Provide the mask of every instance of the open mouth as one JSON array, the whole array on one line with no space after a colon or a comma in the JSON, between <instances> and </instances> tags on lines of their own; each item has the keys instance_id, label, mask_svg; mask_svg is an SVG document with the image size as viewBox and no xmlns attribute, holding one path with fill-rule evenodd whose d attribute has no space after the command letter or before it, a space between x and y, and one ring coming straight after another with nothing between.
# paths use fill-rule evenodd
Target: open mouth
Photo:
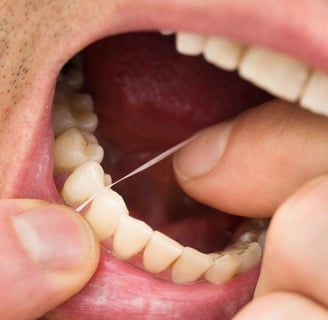
<instances>
[{"instance_id":1,"label":"open mouth","mask_svg":"<svg viewBox=\"0 0 328 320\"><path fill-rule=\"evenodd\" d=\"M275 51L217 37L180 32L175 36L163 36L158 33L128 34L106 38L90 45L64 67L56 85L53 109L45 112L43 130L52 138L38 145L40 152L33 155L39 174L35 177L32 169L23 183L10 196L27 196L63 202L75 209L97 191L97 197L82 213L93 226L103 245L101 261L97 272L89 284L75 297L47 315L47 319L220 319L230 319L252 296L256 283L264 244L266 221L247 219L206 207L185 195L175 182L171 159L167 159L145 172L117 185L114 190L104 190L104 187L164 150L208 126L226 120L276 97L300 104L314 111L324 112L323 105L328 80L324 74L295 59ZM47 125L53 113L54 125ZM40 136L34 141L42 141Z\"/></svg>"}]
</instances>

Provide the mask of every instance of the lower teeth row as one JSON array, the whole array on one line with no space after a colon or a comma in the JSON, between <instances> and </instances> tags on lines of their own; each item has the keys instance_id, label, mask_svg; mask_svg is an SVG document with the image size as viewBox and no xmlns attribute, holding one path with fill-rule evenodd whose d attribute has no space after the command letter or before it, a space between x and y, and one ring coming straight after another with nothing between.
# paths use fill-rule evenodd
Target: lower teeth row
<instances>
[{"instance_id":1,"label":"lower teeth row","mask_svg":"<svg viewBox=\"0 0 328 320\"><path fill-rule=\"evenodd\" d=\"M206 280L212 283L219 284L227 281L238 274L248 271L260 263L262 254L265 235L265 226L257 226L240 236L239 240L232 246L221 252L206 254L190 247L185 247L158 231L154 231L146 223L130 216L127 208L121 196L111 189L104 188L111 183L111 177L104 172L100 164L103 160L104 152L94 135L98 122L97 116L93 110L93 102L90 95L79 93L83 76L82 69L75 66L67 71L70 77L61 76L57 84L54 101L54 129L55 135L54 158L55 174L62 174L69 175L64 184L61 194L66 203L75 208L95 194L95 198L83 212L85 219L89 221L104 247L120 259L125 260L141 261L138 265L149 272L167 278L176 283L190 283L200 280Z\"/></svg>"}]
</instances>

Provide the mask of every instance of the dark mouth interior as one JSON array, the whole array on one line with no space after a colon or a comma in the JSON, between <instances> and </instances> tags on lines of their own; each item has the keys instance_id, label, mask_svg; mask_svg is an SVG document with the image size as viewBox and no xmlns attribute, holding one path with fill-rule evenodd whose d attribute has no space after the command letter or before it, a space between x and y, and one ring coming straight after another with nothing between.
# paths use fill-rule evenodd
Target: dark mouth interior
<instances>
[{"instance_id":1,"label":"dark mouth interior","mask_svg":"<svg viewBox=\"0 0 328 320\"><path fill-rule=\"evenodd\" d=\"M243 80L235 72L226 72L208 64L202 57L186 57L177 53L174 44L174 37L164 37L156 33L140 33L115 36L100 41L90 46L83 52L84 70L86 81L84 91L88 92L94 97L96 112L100 118L97 135L105 151L105 158L102 164L105 171L111 175L114 181L166 149L188 137L200 129L235 116L250 108L272 99L268 94ZM146 222L155 229L163 232L181 243L205 252L211 252L223 249L232 239L234 232L244 219L217 211L198 203L186 195L178 186L174 178L171 159L167 159L143 173L131 178L115 187L127 202L131 215Z\"/></svg>"}]
</instances>

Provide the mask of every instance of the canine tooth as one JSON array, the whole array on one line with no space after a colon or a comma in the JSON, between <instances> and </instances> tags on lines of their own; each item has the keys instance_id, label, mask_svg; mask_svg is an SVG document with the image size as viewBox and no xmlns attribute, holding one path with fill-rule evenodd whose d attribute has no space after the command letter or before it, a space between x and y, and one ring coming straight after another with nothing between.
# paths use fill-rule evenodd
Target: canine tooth
<instances>
[{"instance_id":1,"label":"canine tooth","mask_svg":"<svg viewBox=\"0 0 328 320\"><path fill-rule=\"evenodd\" d=\"M189 247L185 247L182 254L174 264L172 270L172 281L176 283L190 283L195 281L201 277L213 264L213 259L208 255L200 252L194 249Z\"/></svg>"},{"instance_id":2,"label":"canine tooth","mask_svg":"<svg viewBox=\"0 0 328 320\"><path fill-rule=\"evenodd\" d=\"M159 273L165 270L179 257L180 257L183 251L183 246L177 242L163 234L157 231L155 231L146 246L143 255L143 263L146 270L153 273Z\"/></svg>"},{"instance_id":3,"label":"canine tooth","mask_svg":"<svg viewBox=\"0 0 328 320\"><path fill-rule=\"evenodd\" d=\"M139 220L134 218L127 215L122 215L120 219L119 224L115 232L113 240L113 253L121 259L126 260L131 258L141 251L145 246L152 235L153 231L147 224Z\"/></svg>"},{"instance_id":4,"label":"canine tooth","mask_svg":"<svg viewBox=\"0 0 328 320\"><path fill-rule=\"evenodd\" d=\"M248 271L257 265L258 265L261 260L262 252L262 250L260 244L256 242L251 242L248 246L244 252L240 254L241 261L239 269L239 272L242 273Z\"/></svg>"},{"instance_id":5,"label":"canine tooth","mask_svg":"<svg viewBox=\"0 0 328 320\"><path fill-rule=\"evenodd\" d=\"M129 213L125 203L122 197L117 193L111 189L103 189L98 192L92 202L89 209L86 211L85 218L91 225L95 231L100 241L104 241L110 237L114 234L116 230L122 215L128 215Z\"/></svg>"},{"instance_id":6,"label":"canine tooth","mask_svg":"<svg viewBox=\"0 0 328 320\"><path fill-rule=\"evenodd\" d=\"M193 33L185 32L178 32L176 36L176 48L179 53L186 55L197 55L202 54L205 40L205 37L202 35Z\"/></svg>"},{"instance_id":7,"label":"canine tooth","mask_svg":"<svg viewBox=\"0 0 328 320\"><path fill-rule=\"evenodd\" d=\"M236 42L231 41L223 38L217 37L209 37L205 42L203 53L204 53L204 58L209 62L223 69L231 71L236 70L240 61L242 54L244 50L244 46Z\"/></svg>"},{"instance_id":8,"label":"canine tooth","mask_svg":"<svg viewBox=\"0 0 328 320\"><path fill-rule=\"evenodd\" d=\"M240 63L239 70L240 75L251 82L277 96L293 102L297 101L301 94L304 85L309 73L308 67L304 64L284 54L267 49L258 47L250 47L244 54Z\"/></svg>"},{"instance_id":9,"label":"canine tooth","mask_svg":"<svg viewBox=\"0 0 328 320\"><path fill-rule=\"evenodd\" d=\"M81 70L77 68L70 68L64 75L64 82L72 89L77 91L80 90L83 84L84 80L84 76L82 70Z\"/></svg>"},{"instance_id":10,"label":"canine tooth","mask_svg":"<svg viewBox=\"0 0 328 320\"><path fill-rule=\"evenodd\" d=\"M241 260L239 255L229 254L225 254L222 256L220 256L215 259L214 264L205 274L204 276L206 280L213 283L218 284L225 282L231 279L237 272L239 268L240 264L240 260Z\"/></svg>"},{"instance_id":11,"label":"canine tooth","mask_svg":"<svg viewBox=\"0 0 328 320\"><path fill-rule=\"evenodd\" d=\"M328 75L323 73L319 71L314 71L309 80L306 86L300 101L301 106L313 112L324 115L328 116Z\"/></svg>"},{"instance_id":12,"label":"canine tooth","mask_svg":"<svg viewBox=\"0 0 328 320\"><path fill-rule=\"evenodd\" d=\"M102 147L98 143L96 138L92 134L85 132L79 130L75 128L72 128L67 130L57 137L55 141L54 150L54 165L56 171L71 171L87 161L95 161L99 163L102 161L104 153Z\"/></svg>"},{"instance_id":13,"label":"canine tooth","mask_svg":"<svg viewBox=\"0 0 328 320\"><path fill-rule=\"evenodd\" d=\"M104 178L104 172L102 168L98 163L93 161L90 161L83 164L74 170L66 180L63 187L61 194L66 203L70 205L76 205L81 203L86 200L94 194L99 190L105 187Z\"/></svg>"}]
</instances>

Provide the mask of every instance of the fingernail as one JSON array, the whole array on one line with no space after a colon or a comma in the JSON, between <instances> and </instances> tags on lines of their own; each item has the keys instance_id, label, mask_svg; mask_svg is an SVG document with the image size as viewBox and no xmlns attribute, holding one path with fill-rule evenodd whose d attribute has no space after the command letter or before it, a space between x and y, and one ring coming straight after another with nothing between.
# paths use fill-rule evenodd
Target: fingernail
<instances>
[{"instance_id":1,"label":"fingernail","mask_svg":"<svg viewBox=\"0 0 328 320\"><path fill-rule=\"evenodd\" d=\"M21 243L22 247L30 257L36 262L54 270L66 270L76 268L82 264L87 258L88 254L92 249L93 238L91 230L71 210L65 207L56 205L49 205L49 206L38 208L21 213L13 218L13 226Z\"/></svg>"},{"instance_id":2,"label":"fingernail","mask_svg":"<svg viewBox=\"0 0 328 320\"><path fill-rule=\"evenodd\" d=\"M223 153L232 128L232 122L225 122L204 130L196 139L191 141L188 145L176 153L174 160L175 169L182 179L186 179L186 180L202 176L208 173L213 169Z\"/></svg>"}]
</instances>

